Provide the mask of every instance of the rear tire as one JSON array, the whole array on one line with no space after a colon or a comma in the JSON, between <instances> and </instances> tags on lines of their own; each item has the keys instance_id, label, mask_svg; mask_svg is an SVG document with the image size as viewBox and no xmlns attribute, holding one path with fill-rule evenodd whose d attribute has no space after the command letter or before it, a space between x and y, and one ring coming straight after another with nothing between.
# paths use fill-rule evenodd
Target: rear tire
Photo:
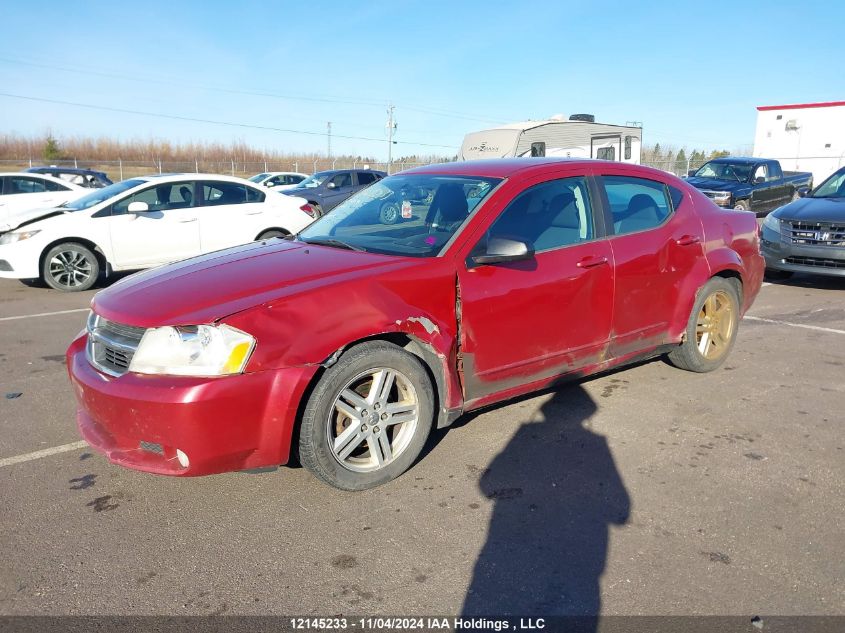
<instances>
[{"instance_id":1,"label":"rear tire","mask_svg":"<svg viewBox=\"0 0 845 633\"><path fill-rule=\"evenodd\" d=\"M312 207L314 211L314 219L318 219L324 215L323 207L318 203L312 202L309 203Z\"/></svg>"},{"instance_id":2,"label":"rear tire","mask_svg":"<svg viewBox=\"0 0 845 633\"><path fill-rule=\"evenodd\" d=\"M74 242L67 242L55 246L46 253L42 265L42 279L53 289L68 292L76 292L88 290L95 284L99 277L100 269L100 264L94 252L85 245Z\"/></svg>"},{"instance_id":3,"label":"rear tire","mask_svg":"<svg viewBox=\"0 0 845 633\"><path fill-rule=\"evenodd\" d=\"M740 311L739 294L733 282L721 277L713 277L699 291L688 322L683 343L667 355L673 365L681 369L702 373L715 370L724 362L734 345L739 324Z\"/></svg>"},{"instance_id":4,"label":"rear tire","mask_svg":"<svg viewBox=\"0 0 845 633\"><path fill-rule=\"evenodd\" d=\"M401 214L401 210L398 204L392 200L383 204L380 209L379 218L380 222L385 225L391 225L396 224L399 219Z\"/></svg>"},{"instance_id":5,"label":"rear tire","mask_svg":"<svg viewBox=\"0 0 845 633\"><path fill-rule=\"evenodd\" d=\"M395 345L382 341L371 341L354 347L342 355L336 363L327 369L309 398L303 414L299 437L299 458L301 463L322 481L342 490L359 491L379 486L401 475L414 463L423 447L432 427L435 402L432 385L427 372L420 360Z\"/></svg>"}]
</instances>

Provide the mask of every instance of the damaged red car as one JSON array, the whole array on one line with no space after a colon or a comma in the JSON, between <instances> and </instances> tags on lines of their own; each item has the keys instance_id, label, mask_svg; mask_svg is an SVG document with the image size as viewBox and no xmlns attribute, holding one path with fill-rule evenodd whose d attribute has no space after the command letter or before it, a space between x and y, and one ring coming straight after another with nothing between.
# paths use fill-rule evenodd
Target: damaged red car
<instances>
[{"instance_id":1,"label":"damaged red car","mask_svg":"<svg viewBox=\"0 0 845 633\"><path fill-rule=\"evenodd\" d=\"M396 478L414 463L432 429L446 426L467 411L632 361L662 354L681 369L705 373L721 366L736 339L739 322L760 289L764 267L754 214L723 209L673 175L643 167L603 161L516 159L435 165L390 176L357 194L298 234L216 252L131 276L96 294L86 330L70 345L66 359L78 403L78 426L84 438L117 465L160 474L193 476L286 463L293 454L322 481L345 490L363 490ZM399 209L401 218L383 224L383 206Z\"/></svg>"}]
</instances>

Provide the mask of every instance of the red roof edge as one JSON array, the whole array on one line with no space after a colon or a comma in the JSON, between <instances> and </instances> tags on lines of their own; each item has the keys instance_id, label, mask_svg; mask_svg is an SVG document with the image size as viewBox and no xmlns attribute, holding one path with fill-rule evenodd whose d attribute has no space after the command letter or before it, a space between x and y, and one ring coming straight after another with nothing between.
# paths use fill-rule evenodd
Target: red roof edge
<instances>
[{"instance_id":1,"label":"red roof edge","mask_svg":"<svg viewBox=\"0 0 845 633\"><path fill-rule=\"evenodd\" d=\"M782 110L795 109L802 109L815 108L828 107L845 106L845 101L834 101L832 102L809 103L799 104L767 106L758 106L756 110L760 111Z\"/></svg>"}]
</instances>

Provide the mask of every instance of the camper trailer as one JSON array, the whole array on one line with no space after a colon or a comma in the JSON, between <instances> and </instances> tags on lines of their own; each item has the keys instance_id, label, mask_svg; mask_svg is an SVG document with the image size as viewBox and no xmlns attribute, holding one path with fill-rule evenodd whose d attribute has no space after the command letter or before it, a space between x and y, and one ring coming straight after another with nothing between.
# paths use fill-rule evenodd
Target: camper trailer
<instances>
[{"instance_id":1,"label":"camper trailer","mask_svg":"<svg viewBox=\"0 0 845 633\"><path fill-rule=\"evenodd\" d=\"M635 164L640 164L642 133L643 128L596 123L593 115L574 114L567 119L558 116L548 120L531 121L509 124L496 128L470 133L465 136L460 153L460 160L469 160L510 157L554 156L578 158L593 158Z\"/></svg>"}]
</instances>

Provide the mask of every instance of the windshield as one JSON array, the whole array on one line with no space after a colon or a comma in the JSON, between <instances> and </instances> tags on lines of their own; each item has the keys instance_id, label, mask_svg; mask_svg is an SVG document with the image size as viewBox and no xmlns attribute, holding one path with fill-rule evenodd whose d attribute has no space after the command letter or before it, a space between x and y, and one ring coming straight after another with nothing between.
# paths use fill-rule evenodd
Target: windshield
<instances>
[{"instance_id":1,"label":"windshield","mask_svg":"<svg viewBox=\"0 0 845 633\"><path fill-rule=\"evenodd\" d=\"M147 181L139 179L132 179L119 182L97 190L80 198L64 204L61 208L71 211L78 211L85 210L139 185L143 184Z\"/></svg>"},{"instance_id":2,"label":"windshield","mask_svg":"<svg viewBox=\"0 0 845 633\"><path fill-rule=\"evenodd\" d=\"M814 190L811 197L816 198L845 198L845 170L841 170L835 173Z\"/></svg>"},{"instance_id":3,"label":"windshield","mask_svg":"<svg viewBox=\"0 0 845 633\"><path fill-rule=\"evenodd\" d=\"M318 172L306 178L297 184L295 188L297 189L302 188L315 188L322 184L331 172Z\"/></svg>"},{"instance_id":4,"label":"windshield","mask_svg":"<svg viewBox=\"0 0 845 633\"><path fill-rule=\"evenodd\" d=\"M356 194L301 232L297 237L302 241L383 254L419 257L436 257L501 179L442 175L398 175L383 179Z\"/></svg>"},{"instance_id":5,"label":"windshield","mask_svg":"<svg viewBox=\"0 0 845 633\"><path fill-rule=\"evenodd\" d=\"M265 173L260 173L248 179L248 180L253 182L258 183L269 177L269 174Z\"/></svg>"},{"instance_id":6,"label":"windshield","mask_svg":"<svg viewBox=\"0 0 845 633\"><path fill-rule=\"evenodd\" d=\"M752 167L752 163L737 163L710 161L696 171L695 177L728 180L735 180L741 182L746 182L750 175Z\"/></svg>"}]
</instances>

